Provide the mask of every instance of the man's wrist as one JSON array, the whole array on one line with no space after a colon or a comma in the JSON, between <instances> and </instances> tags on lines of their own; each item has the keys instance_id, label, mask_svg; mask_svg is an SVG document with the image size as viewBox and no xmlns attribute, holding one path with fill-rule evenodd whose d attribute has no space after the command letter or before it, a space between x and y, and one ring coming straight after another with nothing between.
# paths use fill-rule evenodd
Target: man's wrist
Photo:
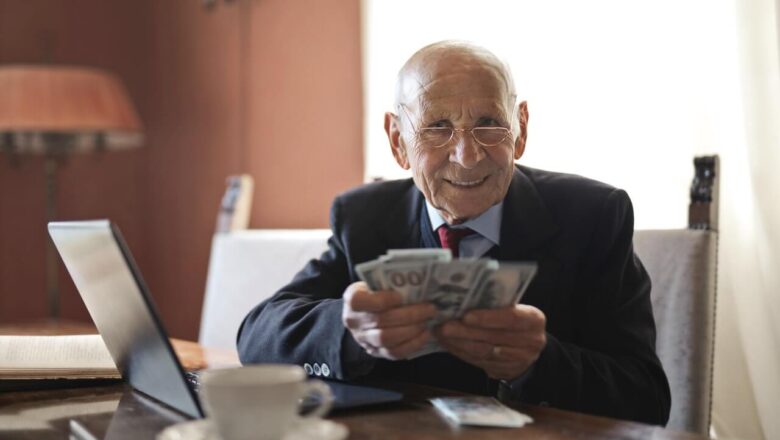
<instances>
[{"instance_id":1,"label":"man's wrist","mask_svg":"<svg viewBox=\"0 0 780 440\"><path fill-rule=\"evenodd\" d=\"M533 373L536 363L534 362L521 374L515 378L511 379L501 379L499 382L511 390L519 389L527 382Z\"/></svg>"},{"instance_id":2,"label":"man's wrist","mask_svg":"<svg viewBox=\"0 0 780 440\"><path fill-rule=\"evenodd\" d=\"M375 364L376 359L368 354L354 339L350 331L346 329L342 339L341 352L341 356L343 371L342 370L343 379L349 379L363 376L369 373Z\"/></svg>"}]
</instances>

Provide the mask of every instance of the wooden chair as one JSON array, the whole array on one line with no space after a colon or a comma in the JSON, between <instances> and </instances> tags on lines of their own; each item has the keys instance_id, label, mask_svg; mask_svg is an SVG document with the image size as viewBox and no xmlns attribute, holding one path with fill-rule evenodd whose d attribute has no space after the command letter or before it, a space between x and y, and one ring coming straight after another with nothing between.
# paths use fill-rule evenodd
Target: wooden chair
<instances>
[{"instance_id":1,"label":"wooden chair","mask_svg":"<svg viewBox=\"0 0 780 440\"><path fill-rule=\"evenodd\" d=\"M232 175L227 178L227 188L221 202L217 218L216 233L226 233L248 229L252 203L254 184L254 180L251 175L244 174L242 175Z\"/></svg>"},{"instance_id":2,"label":"wooden chair","mask_svg":"<svg viewBox=\"0 0 780 440\"><path fill-rule=\"evenodd\" d=\"M653 284L651 296L657 328L657 352L669 379L672 401L669 428L707 435L710 427L712 395L716 292L719 160L717 156L697 157L694 161L696 172L690 191L689 228L676 230L636 230L634 238L635 251L649 273Z\"/></svg>"}]
</instances>

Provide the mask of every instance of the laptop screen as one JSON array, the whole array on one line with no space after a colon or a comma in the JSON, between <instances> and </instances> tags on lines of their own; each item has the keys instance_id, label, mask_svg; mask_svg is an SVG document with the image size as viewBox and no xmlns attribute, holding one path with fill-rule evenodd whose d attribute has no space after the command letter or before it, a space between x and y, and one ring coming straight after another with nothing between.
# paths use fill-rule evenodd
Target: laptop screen
<instances>
[{"instance_id":1,"label":"laptop screen","mask_svg":"<svg viewBox=\"0 0 780 440\"><path fill-rule=\"evenodd\" d=\"M183 370L174 352L144 283L128 249L117 228L107 220L78 222L50 222L48 228L54 243L113 359L125 380L136 389L169 405L190 416L200 418L203 414L196 396L186 383Z\"/></svg>"}]
</instances>

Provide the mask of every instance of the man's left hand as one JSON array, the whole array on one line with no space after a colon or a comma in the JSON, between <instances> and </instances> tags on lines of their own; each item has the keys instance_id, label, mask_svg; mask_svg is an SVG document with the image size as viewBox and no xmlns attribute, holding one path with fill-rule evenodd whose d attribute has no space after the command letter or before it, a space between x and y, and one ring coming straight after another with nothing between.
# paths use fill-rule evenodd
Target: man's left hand
<instances>
[{"instance_id":1,"label":"man's left hand","mask_svg":"<svg viewBox=\"0 0 780 440\"><path fill-rule=\"evenodd\" d=\"M523 374L538 358L546 343L545 325L546 319L543 311L531 306L518 304L507 308L474 310L465 314L461 320L450 321L440 326L434 333L442 347L457 357L484 370L493 379L513 380Z\"/></svg>"}]
</instances>

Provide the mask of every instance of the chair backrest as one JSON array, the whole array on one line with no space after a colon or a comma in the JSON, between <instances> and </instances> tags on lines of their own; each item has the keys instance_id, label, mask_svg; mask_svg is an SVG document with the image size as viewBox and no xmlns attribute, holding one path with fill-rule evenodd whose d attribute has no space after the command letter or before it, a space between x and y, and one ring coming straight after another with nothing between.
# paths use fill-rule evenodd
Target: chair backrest
<instances>
[{"instance_id":1,"label":"chair backrest","mask_svg":"<svg viewBox=\"0 0 780 440\"><path fill-rule=\"evenodd\" d=\"M244 230L248 228L253 196L254 180L250 174L228 176L226 181L227 188L222 198L217 218L216 233L228 233L233 231Z\"/></svg>"},{"instance_id":2,"label":"chair backrest","mask_svg":"<svg viewBox=\"0 0 780 440\"><path fill-rule=\"evenodd\" d=\"M238 327L249 310L288 283L293 277L310 259L318 257L326 248L330 231L326 229L309 230L248 230L213 235L212 247L200 329L199 342L205 346L235 349Z\"/></svg>"},{"instance_id":3,"label":"chair backrest","mask_svg":"<svg viewBox=\"0 0 780 440\"><path fill-rule=\"evenodd\" d=\"M656 350L668 376L672 397L671 415L667 427L708 435L710 421L713 373L712 368L715 316L717 233L713 231L682 229L678 230L639 230L634 233L634 249L650 275L653 284L651 295L657 330Z\"/></svg>"},{"instance_id":4,"label":"chair backrest","mask_svg":"<svg viewBox=\"0 0 780 440\"><path fill-rule=\"evenodd\" d=\"M716 298L717 258L718 193L719 160L716 155L694 158L695 174L690 192L688 229L668 230L635 230L634 241L635 251L649 273L653 285L651 295L657 330L656 350L667 374L671 390L672 404L668 427L708 435L711 415Z\"/></svg>"}]
</instances>

